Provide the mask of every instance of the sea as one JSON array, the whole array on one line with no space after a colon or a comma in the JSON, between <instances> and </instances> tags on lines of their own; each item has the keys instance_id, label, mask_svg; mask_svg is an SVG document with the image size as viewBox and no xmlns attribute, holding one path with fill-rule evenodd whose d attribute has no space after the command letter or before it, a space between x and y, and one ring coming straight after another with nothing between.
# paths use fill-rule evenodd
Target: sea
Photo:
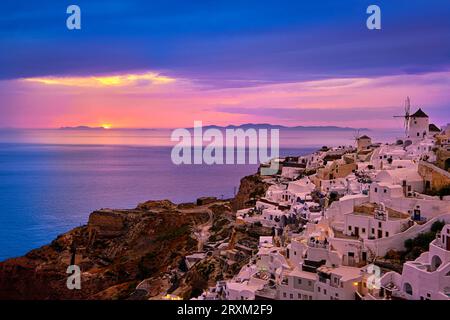
<instances>
[{"instance_id":1,"label":"sea","mask_svg":"<svg viewBox=\"0 0 450 320\"><path fill-rule=\"evenodd\" d=\"M211 196L224 199L233 197L238 189L241 177L257 172L258 164L210 165L203 164L193 165L186 164L174 165L171 159L171 152L175 142L170 140L171 130L162 129L0 129L0 261L25 254L30 250L49 243L57 236L75 227L86 224L90 213L99 208L134 208L139 203L149 200L168 199L176 203L195 201L198 197ZM280 132L280 156L296 156L310 153L323 146L353 145L356 131L327 129L328 130L289 130ZM372 136L374 141L391 142L402 133L397 130L371 130L363 133Z\"/></svg>"}]
</instances>

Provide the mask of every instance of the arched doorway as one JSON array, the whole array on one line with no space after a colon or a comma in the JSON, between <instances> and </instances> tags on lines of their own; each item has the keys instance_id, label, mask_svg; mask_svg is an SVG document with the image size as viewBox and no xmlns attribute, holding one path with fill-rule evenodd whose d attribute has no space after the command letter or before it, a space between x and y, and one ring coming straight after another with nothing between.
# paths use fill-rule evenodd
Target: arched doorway
<instances>
[{"instance_id":1,"label":"arched doorway","mask_svg":"<svg viewBox=\"0 0 450 320\"><path fill-rule=\"evenodd\" d=\"M404 286L404 292L408 294L408 295L412 295L413 294L413 290L411 285L409 283L405 283Z\"/></svg>"},{"instance_id":2,"label":"arched doorway","mask_svg":"<svg viewBox=\"0 0 450 320\"><path fill-rule=\"evenodd\" d=\"M431 263L431 267L432 271L435 271L442 263L442 261L440 257L436 255L432 257Z\"/></svg>"}]
</instances>

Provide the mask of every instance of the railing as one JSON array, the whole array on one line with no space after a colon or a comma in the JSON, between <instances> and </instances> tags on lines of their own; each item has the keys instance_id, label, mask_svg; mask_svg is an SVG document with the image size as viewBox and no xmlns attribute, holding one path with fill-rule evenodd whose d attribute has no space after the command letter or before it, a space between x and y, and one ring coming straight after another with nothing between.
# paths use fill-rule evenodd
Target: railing
<instances>
[{"instance_id":1,"label":"railing","mask_svg":"<svg viewBox=\"0 0 450 320\"><path fill-rule=\"evenodd\" d=\"M328 249L329 247L329 243L318 242L320 243L313 242L309 241L311 242L308 242L308 246L312 248L317 248Z\"/></svg>"}]
</instances>

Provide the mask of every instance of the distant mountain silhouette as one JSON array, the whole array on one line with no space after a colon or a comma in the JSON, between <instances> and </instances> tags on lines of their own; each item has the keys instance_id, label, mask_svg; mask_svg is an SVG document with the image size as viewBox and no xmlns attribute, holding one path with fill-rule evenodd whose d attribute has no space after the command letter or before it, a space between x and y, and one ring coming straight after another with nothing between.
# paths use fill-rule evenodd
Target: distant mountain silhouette
<instances>
[{"instance_id":1,"label":"distant mountain silhouette","mask_svg":"<svg viewBox=\"0 0 450 320\"><path fill-rule=\"evenodd\" d=\"M255 124L251 123L245 123L247 124L222 126L214 125L203 126L202 129L209 129L211 128L223 130L224 129L241 129L245 130L250 129L268 129L291 130L314 131L357 131L355 130L364 131L370 131L370 129L366 128L338 127L340 126L292 126L292 127L280 125L274 125L266 123L259 123ZM59 130L106 130L105 128L101 127L77 126L72 127L60 127ZM110 130L159 130L152 128L111 128ZM192 127L186 129L194 129ZM169 129L162 129L165 130L171 130Z\"/></svg>"},{"instance_id":2,"label":"distant mountain silhouette","mask_svg":"<svg viewBox=\"0 0 450 320\"><path fill-rule=\"evenodd\" d=\"M104 130L104 128L102 127L97 127L81 126L75 126L73 127L61 127L58 129L63 130L97 130L101 129Z\"/></svg>"},{"instance_id":3,"label":"distant mountain silhouette","mask_svg":"<svg viewBox=\"0 0 450 320\"><path fill-rule=\"evenodd\" d=\"M204 129L212 128L221 129L243 129L245 130L250 128L257 129L269 129L292 130L316 131L353 131L357 130L364 131L370 131L369 129L365 128L340 127L338 126L294 126L292 127L280 125L274 125L265 123L259 124L245 123L247 124L237 125L219 126L215 125L203 126ZM192 129L194 128L189 128Z\"/></svg>"}]
</instances>

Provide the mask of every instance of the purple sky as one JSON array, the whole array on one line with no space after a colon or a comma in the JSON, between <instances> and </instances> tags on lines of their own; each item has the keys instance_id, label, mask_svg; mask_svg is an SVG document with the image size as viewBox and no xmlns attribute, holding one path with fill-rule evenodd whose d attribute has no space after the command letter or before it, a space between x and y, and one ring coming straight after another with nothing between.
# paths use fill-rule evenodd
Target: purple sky
<instances>
[{"instance_id":1,"label":"purple sky","mask_svg":"<svg viewBox=\"0 0 450 320\"><path fill-rule=\"evenodd\" d=\"M65 27L67 3L46 0L22 2L7 1L1 5L0 29L0 127L56 127L70 125L93 125L110 124L115 127L167 127L190 126L195 119L208 124L259 122L293 125L334 125L380 127L394 127L400 125L391 115L402 112L405 95L411 96L413 108L422 106L439 126L449 122L450 28L450 4L449 0L425 1L376 1L382 11L382 30L369 31L365 26L366 10L371 1L357 0L329 1L108 1L76 1L82 11L82 30L70 31Z\"/></svg>"}]
</instances>

